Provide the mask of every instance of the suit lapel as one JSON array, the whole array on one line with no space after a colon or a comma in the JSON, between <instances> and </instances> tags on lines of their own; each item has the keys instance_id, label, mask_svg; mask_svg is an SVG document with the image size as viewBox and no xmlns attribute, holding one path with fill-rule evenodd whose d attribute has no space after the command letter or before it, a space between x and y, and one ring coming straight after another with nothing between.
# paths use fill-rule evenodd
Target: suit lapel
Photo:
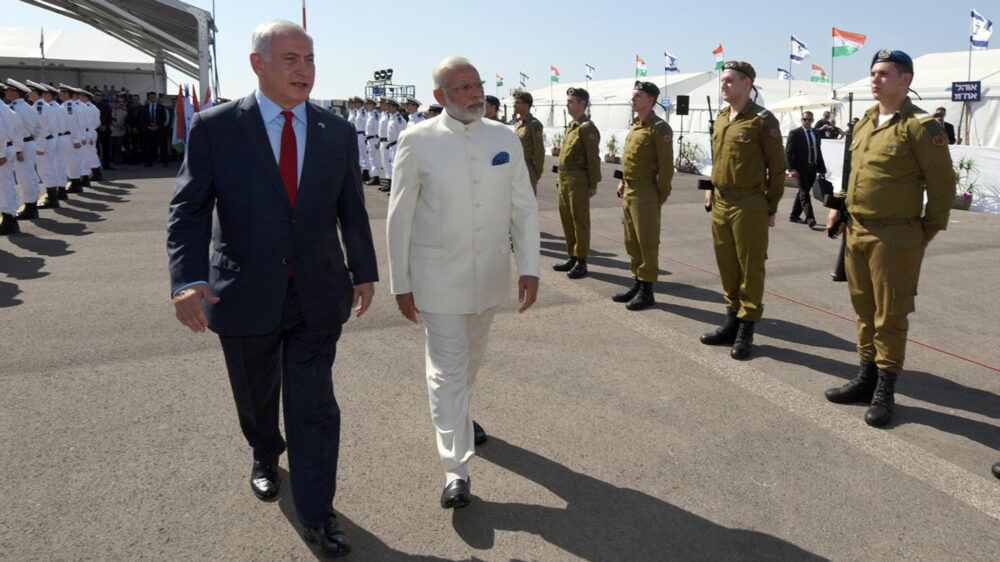
<instances>
[{"instance_id":1,"label":"suit lapel","mask_svg":"<svg viewBox=\"0 0 1000 562\"><path fill-rule=\"evenodd\" d=\"M306 146L303 161L303 168L300 173L299 186L299 197L307 195L309 191L309 186L313 185L313 176L322 165L323 149L325 124L322 124L318 110L311 104L307 102L306 107L307 122L306 131Z\"/></svg>"},{"instance_id":2,"label":"suit lapel","mask_svg":"<svg viewBox=\"0 0 1000 562\"><path fill-rule=\"evenodd\" d=\"M290 205L280 174L255 97L251 95L242 99L239 104L239 111L237 119L241 126L255 153L256 158L260 162L266 177L272 187L278 191L286 205Z\"/></svg>"}]
</instances>

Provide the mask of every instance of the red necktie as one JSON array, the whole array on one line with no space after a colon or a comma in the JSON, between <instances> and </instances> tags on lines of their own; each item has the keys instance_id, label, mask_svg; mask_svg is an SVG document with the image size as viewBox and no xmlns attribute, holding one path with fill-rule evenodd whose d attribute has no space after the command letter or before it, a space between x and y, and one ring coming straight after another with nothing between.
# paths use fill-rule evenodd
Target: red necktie
<instances>
[{"instance_id":1,"label":"red necktie","mask_svg":"<svg viewBox=\"0 0 1000 562\"><path fill-rule=\"evenodd\" d=\"M297 178L298 174L297 165L297 146L295 134L292 125L293 112L289 111L282 111L281 113L285 119L284 125L282 130L279 160L279 170L290 204L294 208L296 199L297 189Z\"/></svg>"}]
</instances>

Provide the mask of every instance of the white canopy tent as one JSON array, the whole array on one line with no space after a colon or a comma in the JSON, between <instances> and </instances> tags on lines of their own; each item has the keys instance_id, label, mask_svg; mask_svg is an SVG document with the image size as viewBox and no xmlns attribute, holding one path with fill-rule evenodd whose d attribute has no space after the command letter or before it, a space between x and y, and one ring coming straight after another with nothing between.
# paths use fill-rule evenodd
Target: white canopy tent
<instances>
[{"instance_id":1,"label":"white canopy tent","mask_svg":"<svg viewBox=\"0 0 1000 562\"><path fill-rule=\"evenodd\" d=\"M945 107L947 111L947 121L954 125L958 136L965 137L964 121L960 123L964 103L951 101L951 82L969 81L969 51L927 54L914 59L914 76L911 88L921 96L921 100L911 93L911 100L925 111L932 113L938 107ZM968 143L973 146L1000 147L1000 87L1000 49L972 52L971 80L982 82L982 101L971 103ZM853 92L855 103L855 117L875 103L870 92L869 78L865 77L837 89L838 98L845 100L848 94Z\"/></svg>"},{"instance_id":2,"label":"white canopy tent","mask_svg":"<svg viewBox=\"0 0 1000 562\"><path fill-rule=\"evenodd\" d=\"M0 27L0 79L12 78L22 81L29 79L55 85L61 82L80 87L87 85L101 87L105 84L119 88L124 87L143 96L146 91L165 92L165 75L161 66L158 71L153 58L107 35L96 32L74 32L54 30L46 30L44 39L46 56L43 66L39 44L41 40L39 29L10 28Z\"/></svg>"}]
</instances>

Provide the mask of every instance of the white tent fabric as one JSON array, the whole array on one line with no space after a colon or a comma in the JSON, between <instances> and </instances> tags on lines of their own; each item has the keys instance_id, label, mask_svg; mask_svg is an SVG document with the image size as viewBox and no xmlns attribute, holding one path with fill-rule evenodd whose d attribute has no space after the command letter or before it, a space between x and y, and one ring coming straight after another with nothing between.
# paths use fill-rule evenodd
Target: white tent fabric
<instances>
[{"instance_id":1,"label":"white tent fabric","mask_svg":"<svg viewBox=\"0 0 1000 562\"><path fill-rule=\"evenodd\" d=\"M919 94L922 100L911 94L912 102L930 114L939 106L947 108L947 120L955 126L956 134L964 137L964 124L960 123L964 103L951 101L951 82L968 81L970 72L968 51L926 54L914 59L914 76L911 88ZM982 82L983 99L979 102L973 102L970 114L969 144L973 146L1000 147L1000 87L1000 49L972 51L971 80ZM871 95L869 79L865 77L837 89L838 98L845 100L847 95L853 91L855 104L854 115L858 116L875 103Z\"/></svg>"},{"instance_id":2,"label":"white tent fabric","mask_svg":"<svg viewBox=\"0 0 1000 562\"><path fill-rule=\"evenodd\" d=\"M62 82L80 87L87 85L126 87L133 92L164 91L165 77L161 71L154 84L155 63L153 58L107 35L97 32L75 32L46 29L44 38L45 50L44 68L41 57L40 42L40 29L0 27L0 79L12 78L22 81L28 79L55 84Z\"/></svg>"}]
</instances>

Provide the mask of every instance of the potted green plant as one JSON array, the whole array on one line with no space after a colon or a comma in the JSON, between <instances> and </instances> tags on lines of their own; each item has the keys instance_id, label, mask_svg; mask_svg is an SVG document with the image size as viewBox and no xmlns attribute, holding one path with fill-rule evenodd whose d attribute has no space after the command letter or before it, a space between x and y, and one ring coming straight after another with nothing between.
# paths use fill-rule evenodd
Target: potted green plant
<instances>
[{"instance_id":1,"label":"potted green plant","mask_svg":"<svg viewBox=\"0 0 1000 562\"><path fill-rule=\"evenodd\" d=\"M704 158L704 152L695 142L680 140L678 147L678 155L675 159L674 165L678 172L692 174L700 174L700 170L697 164Z\"/></svg>"},{"instance_id":2,"label":"potted green plant","mask_svg":"<svg viewBox=\"0 0 1000 562\"><path fill-rule=\"evenodd\" d=\"M607 152L604 156L604 162L611 163L617 164L621 163L621 159L618 155L620 148L616 135L612 134L606 144Z\"/></svg>"},{"instance_id":3,"label":"potted green plant","mask_svg":"<svg viewBox=\"0 0 1000 562\"><path fill-rule=\"evenodd\" d=\"M553 142L551 148L551 152L552 156L559 156L562 144L564 137L563 133L556 133L553 137Z\"/></svg>"},{"instance_id":4,"label":"potted green plant","mask_svg":"<svg viewBox=\"0 0 1000 562\"><path fill-rule=\"evenodd\" d=\"M952 208L962 210L967 210L970 208L974 191L978 184L980 174L978 165L970 158L962 158L953 164L956 184L956 193Z\"/></svg>"}]
</instances>

